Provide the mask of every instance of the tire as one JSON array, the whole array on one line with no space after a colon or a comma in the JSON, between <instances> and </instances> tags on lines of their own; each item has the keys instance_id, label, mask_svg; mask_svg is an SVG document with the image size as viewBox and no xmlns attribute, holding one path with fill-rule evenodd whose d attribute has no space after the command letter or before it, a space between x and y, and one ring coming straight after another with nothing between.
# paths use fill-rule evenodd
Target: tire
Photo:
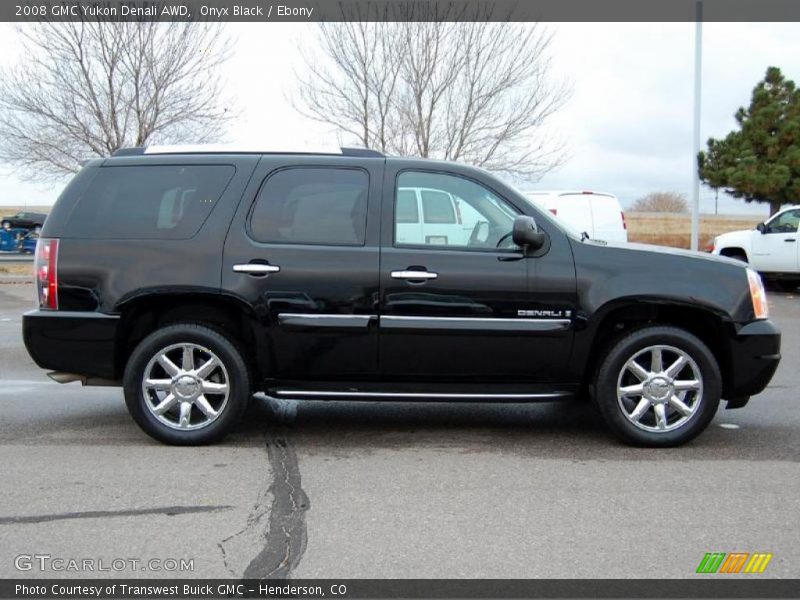
<instances>
[{"instance_id":1,"label":"tire","mask_svg":"<svg viewBox=\"0 0 800 600\"><path fill-rule=\"evenodd\" d=\"M671 326L648 326L627 334L613 345L598 369L594 383L597 406L612 432L625 442L636 446L663 447L678 446L693 439L705 429L713 418L720 403L721 387L721 375L716 359L705 344L690 332ZM655 354L660 354L662 366L659 371ZM681 382L678 390L673 387L674 382Z\"/></svg>"},{"instance_id":2,"label":"tire","mask_svg":"<svg viewBox=\"0 0 800 600\"><path fill-rule=\"evenodd\" d=\"M789 292L787 293L795 292L800 284L800 280L782 279L778 279L771 283L775 289L784 292Z\"/></svg>"},{"instance_id":3,"label":"tire","mask_svg":"<svg viewBox=\"0 0 800 600\"><path fill-rule=\"evenodd\" d=\"M152 333L139 343L128 360L123 380L126 405L132 417L145 433L162 442L174 445L201 445L216 442L226 434L246 409L251 393L250 375L242 353L233 341L221 333L202 325L186 323L167 326Z\"/></svg>"}]
</instances>

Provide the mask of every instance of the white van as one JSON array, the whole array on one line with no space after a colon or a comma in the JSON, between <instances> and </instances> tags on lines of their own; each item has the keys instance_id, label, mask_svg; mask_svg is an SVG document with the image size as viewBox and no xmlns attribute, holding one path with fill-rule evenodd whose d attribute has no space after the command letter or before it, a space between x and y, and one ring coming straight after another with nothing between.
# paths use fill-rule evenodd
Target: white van
<instances>
[{"instance_id":1,"label":"white van","mask_svg":"<svg viewBox=\"0 0 800 600\"><path fill-rule=\"evenodd\" d=\"M589 191L525 191L525 195L536 205L553 213L557 218L565 223L573 230L579 233L586 232L591 239L627 242L628 238L625 217L618 199L613 194Z\"/></svg>"},{"instance_id":2,"label":"white van","mask_svg":"<svg viewBox=\"0 0 800 600\"><path fill-rule=\"evenodd\" d=\"M477 222L484 220L478 212L467 203L443 191L434 189L405 187L398 189L396 209L396 234L398 243L409 244L446 245L466 246Z\"/></svg>"}]
</instances>

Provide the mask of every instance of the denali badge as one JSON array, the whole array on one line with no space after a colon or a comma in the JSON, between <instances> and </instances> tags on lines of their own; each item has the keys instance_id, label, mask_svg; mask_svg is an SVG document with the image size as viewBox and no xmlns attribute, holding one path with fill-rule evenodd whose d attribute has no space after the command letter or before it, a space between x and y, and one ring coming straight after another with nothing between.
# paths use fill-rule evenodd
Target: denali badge
<instances>
[{"instance_id":1,"label":"denali badge","mask_svg":"<svg viewBox=\"0 0 800 600\"><path fill-rule=\"evenodd\" d=\"M520 317L553 318L567 318L571 317L571 310L521 310L523 309L517 311L517 315Z\"/></svg>"}]
</instances>

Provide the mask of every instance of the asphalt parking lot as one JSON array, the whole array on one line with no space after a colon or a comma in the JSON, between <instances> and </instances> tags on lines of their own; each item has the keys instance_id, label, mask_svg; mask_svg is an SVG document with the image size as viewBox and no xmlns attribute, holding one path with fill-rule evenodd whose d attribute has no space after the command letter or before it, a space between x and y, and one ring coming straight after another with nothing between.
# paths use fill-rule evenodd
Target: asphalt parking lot
<instances>
[{"instance_id":1,"label":"asphalt parking lot","mask_svg":"<svg viewBox=\"0 0 800 600\"><path fill-rule=\"evenodd\" d=\"M223 444L202 449L161 446L143 434L128 416L119 389L54 384L29 359L21 341L21 315L34 302L31 285L0 285L0 460L4 479L0 491L0 577L122 576L407 578L603 577L690 578L706 552L771 552L774 556L763 577L800 577L800 428L799 393L800 294L769 293L772 317L784 331L783 360L770 388L742 410L720 410L709 430L689 446L666 451L623 447L608 434L593 409L585 404L520 405L357 403L280 403L264 400ZM122 570L84 573L15 568L15 557L35 554L81 559L193 560L193 572L165 571L127 562Z\"/></svg>"}]
</instances>

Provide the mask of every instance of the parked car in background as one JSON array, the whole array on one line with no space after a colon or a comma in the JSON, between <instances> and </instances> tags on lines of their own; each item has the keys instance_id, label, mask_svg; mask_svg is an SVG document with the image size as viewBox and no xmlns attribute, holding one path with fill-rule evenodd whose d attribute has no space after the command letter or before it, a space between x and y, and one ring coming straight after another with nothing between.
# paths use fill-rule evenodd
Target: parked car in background
<instances>
[{"instance_id":1,"label":"parked car in background","mask_svg":"<svg viewBox=\"0 0 800 600\"><path fill-rule=\"evenodd\" d=\"M173 444L201 444L218 440L243 413L254 391L263 391L278 399L533 402L591 396L610 429L630 444L670 447L691 440L709 425L723 398L727 408L740 408L767 386L780 361L780 332L771 321L759 274L735 260L672 249L593 241L571 233L557 219L490 174L462 164L389 156L363 149L314 154L139 149L88 162L63 191L45 225L36 250L35 273L38 308L23 315L23 338L31 357L57 381L122 386L131 417L152 437ZM434 219L404 241L402 231L415 205L424 220L426 192L436 193ZM478 215L470 235L455 239L452 210L468 207Z\"/></svg>"},{"instance_id":2,"label":"parked car in background","mask_svg":"<svg viewBox=\"0 0 800 600\"><path fill-rule=\"evenodd\" d=\"M4 216L0 222L0 226L5 227L7 223L10 228L18 228L33 229L42 227L46 219L47 215L42 213L28 212L18 212L17 214L10 216Z\"/></svg>"},{"instance_id":3,"label":"parked car in background","mask_svg":"<svg viewBox=\"0 0 800 600\"><path fill-rule=\"evenodd\" d=\"M524 194L539 207L548 210L577 233L586 233L592 239L624 242L628 242L627 227L624 214L619 201L613 194L590 191L528 191Z\"/></svg>"},{"instance_id":4,"label":"parked car in background","mask_svg":"<svg viewBox=\"0 0 800 600\"><path fill-rule=\"evenodd\" d=\"M20 228L0 227L0 252L17 252L19 243L29 231L28 229Z\"/></svg>"},{"instance_id":5,"label":"parked car in background","mask_svg":"<svg viewBox=\"0 0 800 600\"><path fill-rule=\"evenodd\" d=\"M21 238L18 242L17 249L18 252L24 254L35 254L36 247L39 237L39 233L35 231L31 231L26 235Z\"/></svg>"},{"instance_id":6,"label":"parked car in background","mask_svg":"<svg viewBox=\"0 0 800 600\"><path fill-rule=\"evenodd\" d=\"M716 237L709 249L714 254L734 258L745 262L771 280L786 288L794 288L800 285L800 242L798 238L798 226L800 222L800 206L796 205L782 210L754 229L729 232Z\"/></svg>"}]
</instances>

